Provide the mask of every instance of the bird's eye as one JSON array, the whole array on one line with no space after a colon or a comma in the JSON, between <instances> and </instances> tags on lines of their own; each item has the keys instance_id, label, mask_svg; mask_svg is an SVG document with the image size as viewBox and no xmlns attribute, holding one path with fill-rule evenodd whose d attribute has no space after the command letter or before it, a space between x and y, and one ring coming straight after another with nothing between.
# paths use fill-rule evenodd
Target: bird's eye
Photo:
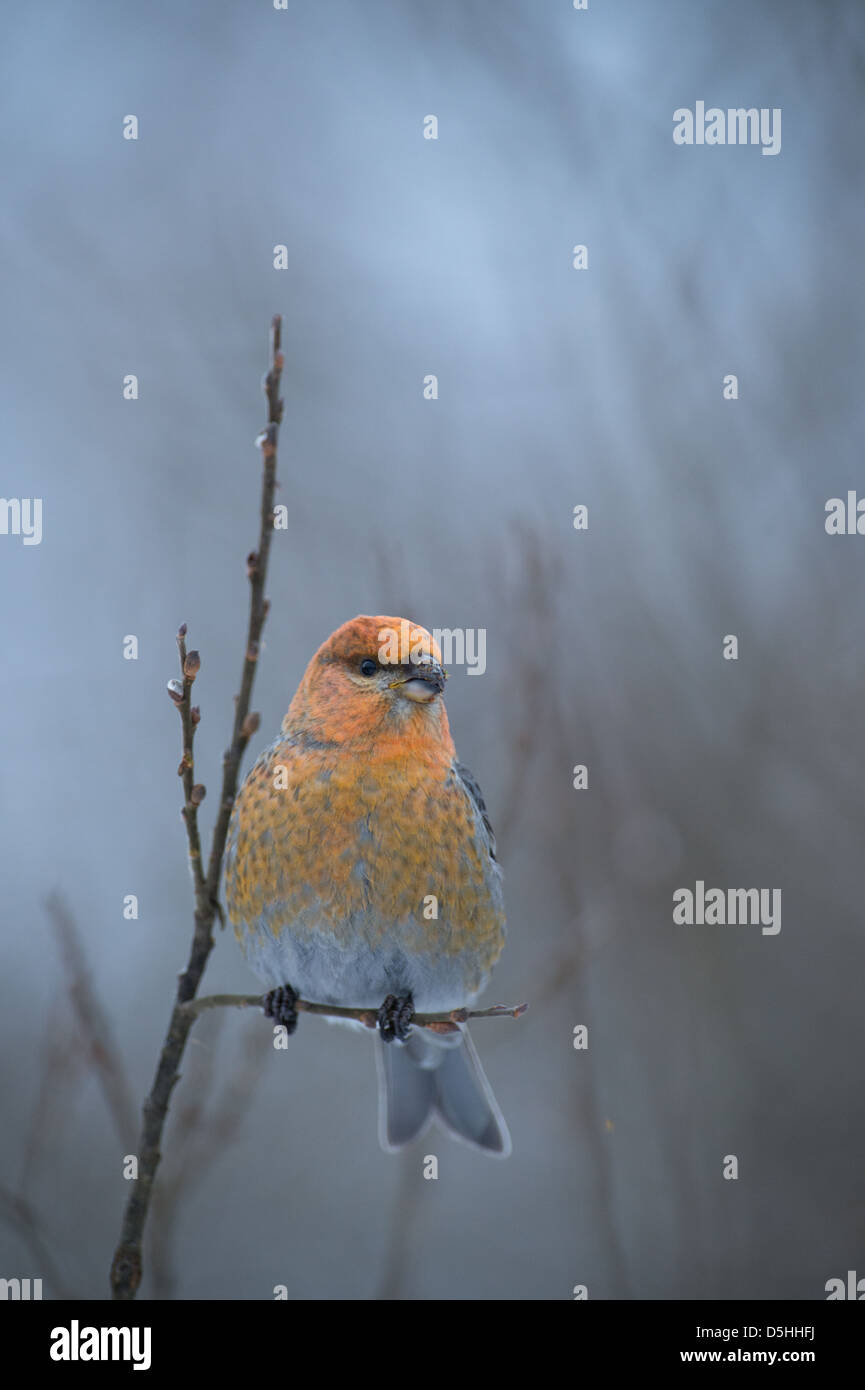
<instances>
[{"instance_id":1,"label":"bird's eye","mask_svg":"<svg viewBox=\"0 0 865 1390\"><path fill-rule=\"evenodd\" d=\"M361 661L360 670L363 675L369 677L375 674L378 668L377 663L373 660L368 658Z\"/></svg>"}]
</instances>

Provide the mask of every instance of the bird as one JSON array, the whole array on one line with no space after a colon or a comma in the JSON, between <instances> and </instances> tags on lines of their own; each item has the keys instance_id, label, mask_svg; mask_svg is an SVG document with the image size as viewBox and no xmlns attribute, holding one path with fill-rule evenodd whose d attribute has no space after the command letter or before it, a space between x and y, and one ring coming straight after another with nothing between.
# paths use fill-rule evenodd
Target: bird
<instances>
[{"instance_id":1,"label":"bird","mask_svg":"<svg viewBox=\"0 0 865 1390\"><path fill-rule=\"evenodd\" d=\"M433 1121L457 1139L491 1156L506 1157L511 1151L510 1135L467 1030L461 1023L440 1030L411 1025L412 1015L470 1008L484 988L504 945L506 930L501 876L492 826L477 780L457 758L443 698L446 674L439 645L428 630L405 618L360 614L334 631L312 656L283 721L280 733L254 763L234 802L226 845L225 908L252 971L269 987L264 1010L293 1032L297 1022L296 1000L375 1011L380 1145L391 1153L419 1138Z\"/></svg>"}]
</instances>

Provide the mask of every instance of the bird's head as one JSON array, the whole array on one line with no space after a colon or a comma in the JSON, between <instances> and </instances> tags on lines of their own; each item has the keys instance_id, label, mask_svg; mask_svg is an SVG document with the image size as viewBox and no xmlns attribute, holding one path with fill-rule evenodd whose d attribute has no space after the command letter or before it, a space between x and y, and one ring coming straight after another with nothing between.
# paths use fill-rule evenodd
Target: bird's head
<instances>
[{"instance_id":1,"label":"bird's head","mask_svg":"<svg viewBox=\"0 0 865 1390\"><path fill-rule=\"evenodd\" d=\"M447 675L442 666L440 649L428 630L398 617L361 615L342 625L324 642L310 662L282 726L286 730L302 728L325 741L341 743L354 739L406 740L415 737L451 742L442 696Z\"/></svg>"}]
</instances>

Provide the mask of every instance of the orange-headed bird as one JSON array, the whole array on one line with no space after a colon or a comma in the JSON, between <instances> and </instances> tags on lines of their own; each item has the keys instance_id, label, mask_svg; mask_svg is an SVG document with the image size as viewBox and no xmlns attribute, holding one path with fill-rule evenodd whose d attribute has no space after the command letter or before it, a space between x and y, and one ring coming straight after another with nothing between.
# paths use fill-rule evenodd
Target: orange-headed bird
<instances>
[{"instance_id":1,"label":"orange-headed bird","mask_svg":"<svg viewBox=\"0 0 865 1390\"><path fill-rule=\"evenodd\" d=\"M510 1150L509 1135L466 1028L443 1034L409 1024L412 1012L440 1012L470 1006L482 990L504 944L505 918L494 836L478 783L456 756L443 699L445 675L438 646L426 630L401 618L359 616L337 629L313 656L284 719L281 733L251 769L233 808L226 855L226 892L229 915L251 968L271 987L268 1011L294 1031L296 998L378 1011L381 1145L396 1150L420 1135L434 1118L461 1139L492 1155L505 1156Z\"/></svg>"}]
</instances>

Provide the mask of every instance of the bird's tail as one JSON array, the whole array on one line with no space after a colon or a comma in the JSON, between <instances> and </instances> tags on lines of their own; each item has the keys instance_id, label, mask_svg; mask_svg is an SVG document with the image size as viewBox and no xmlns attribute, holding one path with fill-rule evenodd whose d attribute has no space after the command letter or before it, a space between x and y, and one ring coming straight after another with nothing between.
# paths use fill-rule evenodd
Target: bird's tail
<instances>
[{"instance_id":1,"label":"bird's tail","mask_svg":"<svg viewBox=\"0 0 865 1390\"><path fill-rule=\"evenodd\" d=\"M382 1147L389 1151L399 1149L421 1135L435 1117L455 1136L493 1156L506 1157L511 1151L510 1136L467 1029L462 1027L459 1034L425 1035L426 1031L414 1028L406 1042L376 1043L379 1080L380 1136Z\"/></svg>"}]
</instances>

